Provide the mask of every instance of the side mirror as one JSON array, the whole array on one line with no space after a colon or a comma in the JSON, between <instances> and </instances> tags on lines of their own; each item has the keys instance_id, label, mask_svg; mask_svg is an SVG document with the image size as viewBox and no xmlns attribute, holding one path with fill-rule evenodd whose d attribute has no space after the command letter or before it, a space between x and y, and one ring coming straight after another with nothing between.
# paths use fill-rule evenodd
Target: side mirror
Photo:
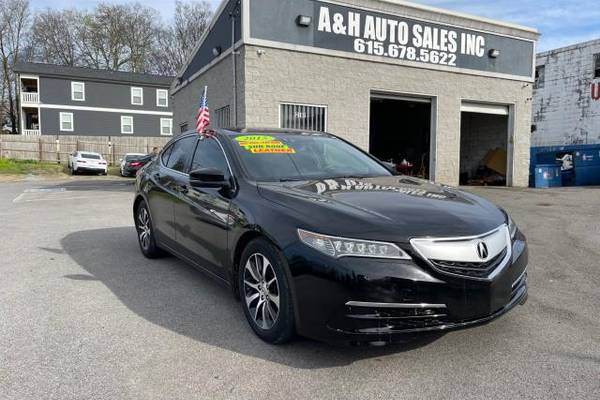
<instances>
[{"instance_id":1,"label":"side mirror","mask_svg":"<svg viewBox=\"0 0 600 400\"><path fill-rule=\"evenodd\" d=\"M394 163L380 160L380 161L384 166L390 172L394 175L398 175L398 172Z\"/></svg>"},{"instance_id":2,"label":"side mirror","mask_svg":"<svg viewBox=\"0 0 600 400\"><path fill-rule=\"evenodd\" d=\"M196 170L190 172L189 177L191 186L197 188L216 188L220 189L229 187L230 185L228 181L226 181L225 176L223 172L217 169L213 168L205 168Z\"/></svg>"}]
</instances>

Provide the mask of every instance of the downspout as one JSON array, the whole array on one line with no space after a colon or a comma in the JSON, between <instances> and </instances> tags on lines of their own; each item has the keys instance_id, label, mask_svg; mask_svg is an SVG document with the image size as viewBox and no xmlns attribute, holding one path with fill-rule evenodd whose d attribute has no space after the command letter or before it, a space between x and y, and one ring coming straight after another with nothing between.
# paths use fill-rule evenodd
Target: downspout
<instances>
[{"instance_id":1,"label":"downspout","mask_svg":"<svg viewBox=\"0 0 600 400\"><path fill-rule=\"evenodd\" d=\"M233 79L233 100L232 102L233 124L232 124L234 128L238 128L237 101L237 53L235 49L236 39L235 41L236 33L236 19L240 14L240 10L241 4L240 0L237 0L231 11L230 15L231 21L231 32L232 30L231 39L232 42L231 46L232 58L233 67L232 65Z\"/></svg>"}]
</instances>

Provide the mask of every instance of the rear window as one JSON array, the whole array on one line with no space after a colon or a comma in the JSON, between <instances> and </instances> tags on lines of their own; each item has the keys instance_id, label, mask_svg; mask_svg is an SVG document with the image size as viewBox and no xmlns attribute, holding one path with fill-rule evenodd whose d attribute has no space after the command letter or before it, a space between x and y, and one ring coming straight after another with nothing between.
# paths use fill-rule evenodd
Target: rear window
<instances>
[{"instance_id":1,"label":"rear window","mask_svg":"<svg viewBox=\"0 0 600 400\"><path fill-rule=\"evenodd\" d=\"M128 161L137 160L141 159L145 157L144 155L129 155L125 157L125 161Z\"/></svg>"},{"instance_id":2,"label":"rear window","mask_svg":"<svg viewBox=\"0 0 600 400\"><path fill-rule=\"evenodd\" d=\"M97 160L100 160L101 158L101 156L99 155L87 153L81 153L81 158Z\"/></svg>"}]
</instances>

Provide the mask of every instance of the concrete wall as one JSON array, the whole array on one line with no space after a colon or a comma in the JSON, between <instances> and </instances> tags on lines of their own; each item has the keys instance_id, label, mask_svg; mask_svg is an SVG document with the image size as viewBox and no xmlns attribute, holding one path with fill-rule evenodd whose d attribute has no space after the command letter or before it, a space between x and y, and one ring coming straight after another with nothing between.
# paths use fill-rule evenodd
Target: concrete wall
<instances>
[{"instance_id":1,"label":"concrete wall","mask_svg":"<svg viewBox=\"0 0 600 400\"><path fill-rule=\"evenodd\" d=\"M195 122L200 100L205 86L208 86L208 91L209 107L212 113L217 110L228 105L231 107L232 121L234 120L233 115L233 65L231 56L228 56L210 68L199 77L173 94L174 120L173 119L174 135L180 133L180 126L187 123L189 131L195 128ZM237 74L238 78L237 91L238 97L237 101L238 107L237 113L238 117L238 126L245 126L245 103L244 99L245 87L244 70L245 48L237 50L241 53L237 58Z\"/></svg>"},{"instance_id":2,"label":"concrete wall","mask_svg":"<svg viewBox=\"0 0 600 400\"><path fill-rule=\"evenodd\" d=\"M532 146L543 146L569 144L589 144L600 143L600 99L594 100L592 96L592 85L600 94L600 79L594 80L594 73L593 69L594 55L600 53L600 40L597 40L539 54L537 60L537 66L545 66L545 78L538 89L534 90L533 115L533 123L536 128L532 135Z\"/></svg>"},{"instance_id":3,"label":"concrete wall","mask_svg":"<svg viewBox=\"0 0 600 400\"><path fill-rule=\"evenodd\" d=\"M515 114L514 162L515 172L513 186L528 186L532 86L523 82L494 78L474 76L334 57L267 48L262 55L257 54L258 47L247 46L245 50L245 109L249 110L244 124L249 127L277 127L279 123L279 103L284 102L295 102L327 105L329 116L328 127L330 132L341 136L368 150L369 142L369 105L371 91L382 91L403 94L422 94L436 99L437 117L437 154L436 181L457 185L459 180L460 158L460 124L462 100L514 104Z\"/></svg>"}]
</instances>

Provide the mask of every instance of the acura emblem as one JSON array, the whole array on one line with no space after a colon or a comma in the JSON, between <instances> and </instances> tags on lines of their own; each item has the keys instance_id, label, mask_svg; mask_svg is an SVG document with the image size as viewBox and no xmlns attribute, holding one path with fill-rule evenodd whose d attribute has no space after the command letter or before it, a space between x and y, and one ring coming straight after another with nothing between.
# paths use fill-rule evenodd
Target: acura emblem
<instances>
[{"instance_id":1,"label":"acura emblem","mask_svg":"<svg viewBox=\"0 0 600 400\"><path fill-rule=\"evenodd\" d=\"M488 248L485 242L479 242L477 245L477 253L480 259L485 260L486 260L489 254Z\"/></svg>"}]
</instances>

